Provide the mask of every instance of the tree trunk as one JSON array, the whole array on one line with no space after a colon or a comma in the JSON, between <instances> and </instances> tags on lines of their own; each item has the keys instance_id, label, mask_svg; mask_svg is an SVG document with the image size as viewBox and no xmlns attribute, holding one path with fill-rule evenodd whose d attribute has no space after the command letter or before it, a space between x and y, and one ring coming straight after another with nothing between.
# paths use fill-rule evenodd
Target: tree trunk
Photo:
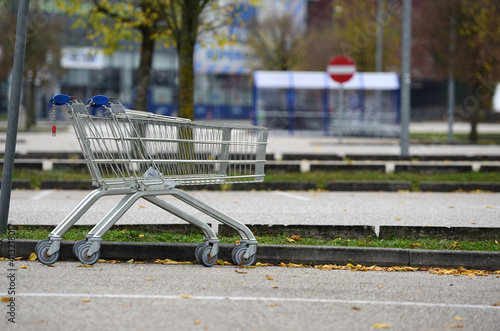
<instances>
[{"instance_id":1,"label":"tree trunk","mask_svg":"<svg viewBox=\"0 0 500 331\"><path fill-rule=\"evenodd\" d=\"M477 128L478 126L480 111L480 107L476 107L478 108L473 109L471 114L470 121L470 126L469 141L475 143L477 143L479 139L478 130Z\"/></svg>"},{"instance_id":2,"label":"tree trunk","mask_svg":"<svg viewBox=\"0 0 500 331\"><path fill-rule=\"evenodd\" d=\"M139 67L137 73L137 79L135 95L134 101L133 108L137 110L148 111L148 94L150 83L150 76L153 58L153 54L155 45L155 41L152 37L152 31L145 29L141 30L142 36L141 50L140 61Z\"/></svg>"},{"instance_id":3,"label":"tree trunk","mask_svg":"<svg viewBox=\"0 0 500 331\"><path fill-rule=\"evenodd\" d=\"M198 24L198 19L199 1L191 1L182 1L182 22L180 39L178 45L179 69L179 117L187 118L193 120L194 118L194 71L193 67L194 49L197 34Z\"/></svg>"},{"instance_id":4,"label":"tree trunk","mask_svg":"<svg viewBox=\"0 0 500 331\"><path fill-rule=\"evenodd\" d=\"M477 129L479 120L479 116L481 107L480 102L477 98L473 98L476 102L470 111L470 126L469 141L475 143L478 141L478 131ZM479 83L475 83L471 85L470 97L471 96L475 96L475 91L480 87Z\"/></svg>"},{"instance_id":5,"label":"tree trunk","mask_svg":"<svg viewBox=\"0 0 500 331\"><path fill-rule=\"evenodd\" d=\"M27 114L26 123L26 130L29 130L36 125L36 117L35 96L35 92L36 88L34 79L32 76L32 78L27 84L26 107L26 116Z\"/></svg>"}]
</instances>

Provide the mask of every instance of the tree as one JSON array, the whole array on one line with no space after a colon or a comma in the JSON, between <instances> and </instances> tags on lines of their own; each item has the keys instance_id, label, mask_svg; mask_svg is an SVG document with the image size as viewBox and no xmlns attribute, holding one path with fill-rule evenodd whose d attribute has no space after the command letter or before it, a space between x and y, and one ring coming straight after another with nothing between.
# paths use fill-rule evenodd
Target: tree
<instances>
[{"instance_id":1,"label":"tree","mask_svg":"<svg viewBox=\"0 0 500 331\"><path fill-rule=\"evenodd\" d=\"M389 0L383 13L381 22L377 22L377 1L350 0L338 0L324 3L320 11L332 13L331 15L323 15L323 20L311 22L305 41L307 56L307 60L300 65L301 70L312 70L321 71L325 70L328 61L332 56L342 54L350 56L355 60L358 71L375 71L375 61L377 25L382 25L384 34L384 47L383 58L384 70L391 71L399 71L400 54L401 8L400 2Z\"/></svg>"},{"instance_id":2,"label":"tree","mask_svg":"<svg viewBox=\"0 0 500 331\"><path fill-rule=\"evenodd\" d=\"M305 49L303 41L303 33L294 33L293 18L289 15L283 14L276 16L268 16L260 21L255 20L249 28L249 37L248 44L253 56L258 61L253 65L257 68L268 70L279 70L284 71L297 69L304 58Z\"/></svg>"},{"instance_id":3,"label":"tree","mask_svg":"<svg viewBox=\"0 0 500 331\"><path fill-rule=\"evenodd\" d=\"M127 47L126 41L140 42L140 63L137 75L136 92L133 108L140 110L146 110L152 63L156 42L160 43L167 47L172 45L177 49L179 65L179 116L194 119L194 103L193 99L194 85L193 57L195 44L205 33L211 33L220 44L231 41L227 34L218 30L238 18L231 15L235 6L239 6L241 1L227 1L224 6L216 0L131 0L124 1L92 0L83 1L77 0L65 1L61 0L56 0L60 7L69 13L79 16L74 26L88 29L87 38L104 49L106 54L112 53L118 49Z\"/></svg>"},{"instance_id":4,"label":"tree","mask_svg":"<svg viewBox=\"0 0 500 331\"><path fill-rule=\"evenodd\" d=\"M452 65L455 78L468 86L468 94L464 99L458 115L463 119L469 119L471 126L469 139L474 142L478 140L477 126L481 112L491 108L491 101L495 84L500 78L500 20L500 8L497 1L491 0L449 0L445 1L421 1L419 10L415 20L415 28L416 38L427 41L420 44L429 53L437 72L444 73ZM455 49L450 53L450 30L454 24L455 32Z\"/></svg>"},{"instance_id":5,"label":"tree","mask_svg":"<svg viewBox=\"0 0 500 331\"><path fill-rule=\"evenodd\" d=\"M29 129L36 125L36 118L35 95L36 87L52 80L54 72L49 68L50 64L45 62L48 58L53 63L59 63L59 54L53 51L60 48L60 43L61 21L57 18L42 10L43 5L48 1L35 1L30 7L25 56L23 76L26 97L25 102L27 113L26 129ZM0 80L6 80L10 73L14 57L14 47L16 35L16 31L17 7L5 1L0 1L0 30L5 32L0 35L0 44L2 47L4 55L3 61L0 65Z\"/></svg>"}]
</instances>

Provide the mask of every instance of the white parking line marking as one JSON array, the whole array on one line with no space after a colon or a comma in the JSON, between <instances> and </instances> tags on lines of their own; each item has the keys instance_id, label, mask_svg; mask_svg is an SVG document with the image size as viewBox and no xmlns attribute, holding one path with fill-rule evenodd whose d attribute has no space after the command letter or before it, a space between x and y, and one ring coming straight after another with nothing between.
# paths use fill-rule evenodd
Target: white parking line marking
<instances>
[{"instance_id":1,"label":"white parking line marking","mask_svg":"<svg viewBox=\"0 0 500 331\"><path fill-rule=\"evenodd\" d=\"M286 192L278 191L273 191L274 194L277 194L283 196L300 200L305 201L310 201L311 199L309 198L294 194Z\"/></svg>"},{"instance_id":2,"label":"white parking line marking","mask_svg":"<svg viewBox=\"0 0 500 331\"><path fill-rule=\"evenodd\" d=\"M30 200L40 200L49 195L53 193L53 190L45 190L43 191L42 191L36 195L30 198Z\"/></svg>"},{"instance_id":3,"label":"white parking line marking","mask_svg":"<svg viewBox=\"0 0 500 331\"><path fill-rule=\"evenodd\" d=\"M212 296L193 296L188 299L195 300L217 300L222 301L226 300L233 301L262 301L285 302L316 303L352 304L383 305L407 306L422 307L440 307L453 308L476 309L495 309L500 310L500 306L479 305L461 304L436 303L414 302L381 301L361 300L320 299L310 298L288 298L266 297L234 297ZM130 299L157 299L164 300L185 299L185 297L178 295L145 295L123 294L103 294L69 293L16 293L16 296L23 297L52 297L71 298L75 297L82 298L104 298L119 299L123 298ZM7 293L0 293L0 296L7 296Z\"/></svg>"}]
</instances>

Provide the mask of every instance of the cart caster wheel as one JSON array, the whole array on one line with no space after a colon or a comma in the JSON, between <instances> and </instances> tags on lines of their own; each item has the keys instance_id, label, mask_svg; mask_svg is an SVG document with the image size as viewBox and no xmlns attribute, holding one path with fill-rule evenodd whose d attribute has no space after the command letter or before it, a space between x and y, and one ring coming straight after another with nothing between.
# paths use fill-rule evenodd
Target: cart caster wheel
<instances>
[{"instance_id":1,"label":"cart caster wheel","mask_svg":"<svg viewBox=\"0 0 500 331\"><path fill-rule=\"evenodd\" d=\"M37 252L40 245L44 243L45 242L51 242L49 241L51 240L45 239L40 241L36 244L35 248L35 252Z\"/></svg>"},{"instance_id":2,"label":"cart caster wheel","mask_svg":"<svg viewBox=\"0 0 500 331\"><path fill-rule=\"evenodd\" d=\"M202 243L198 245L197 244L195 251L195 257L198 262L201 263L201 253L203 249L206 246L204 245L206 244Z\"/></svg>"},{"instance_id":3,"label":"cart caster wheel","mask_svg":"<svg viewBox=\"0 0 500 331\"><path fill-rule=\"evenodd\" d=\"M80 240L75 243L73 247L73 253L77 258L78 254L78 251L81 245L85 244L86 242L87 244L87 239L82 239L84 240Z\"/></svg>"},{"instance_id":4,"label":"cart caster wheel","mask_svg":"<svg viewBox=\"0 0 500 331\"><path fill-rule=\"evenodd\" d=\"M76 256L81 263L83 264L92 265L96 263L99 259L100 255L100 251L95 252L95 253L90 256L87 256L87 253L91 246L91 243L84 243L83 245L82 243L78 249Z\"/></svg>"},{"instance_id":5,"label":"cart caster wheel","mask_svg":"<svg viewBox=\"0 0 500 331\"><path fill-rule=\"evenodd\" d=\"M236 252L235 257L235 264L237 261L237 265L246 266L250 266L255 264L256 262L256 254L254 254L245 259L244 255L248 248L246 247L242 247Z\"/></svg>"},{"instance_id":6,"label":"cart caster wheel","mask_svg":"<svg viewBox=\"0 0 500 331\"><path fill-rule=\"evenodd\" d=\"M212 248L213 247L209 245L202 249L199 254L201 264L207 267L211 267L212 266L217 262L217 259L218 255L212 256L210 255Z\"/></svg>"},{"instance_id":7,"label":"cart caster wheel","mask_svg":"<svg viewBox=\"0 0 500 331\"><path fill-rule=\"evenodd\" d=\"M233 248L231 256L232 256L232 258L233 264L238 265L239 265L241 261L237 260L237 257L239 250L244 248L244 246L243 246L238 245Z\"/></svg>"},{"instance_id":8,"label":"cart caster wheel","mask_svg":"<svg viewBox=\"0 0 500 331\"><path fill-rule=\"evenodd\" d=\"M47 253L50 248L52 244L49 240L42 240L42 241L38 243L35 251L38 259L40 262L46 265L55 263L59 258L60 256L60 251L58 251L51 255L47 255Z\"/></svg>"}]
</instances>

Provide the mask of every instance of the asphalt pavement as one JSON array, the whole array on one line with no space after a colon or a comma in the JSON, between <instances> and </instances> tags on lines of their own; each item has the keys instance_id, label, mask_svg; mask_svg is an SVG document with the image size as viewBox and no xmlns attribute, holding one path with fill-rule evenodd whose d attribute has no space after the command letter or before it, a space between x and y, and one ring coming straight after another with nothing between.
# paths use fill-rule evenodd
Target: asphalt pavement
<instances>
[{"instance_id":1,"label":"asphalt pavement","mask_svg":"<svg viewBox=\"0 0 500 331\"><path fill-rule=\"evenodd\" d=\"M2 302L0 325L1 330L82 330L90 327L102 330L370 330L381 327L392 330L447 330L454 327L463 330L500 330L500 288L498 275L474 276L435 275L424 271L410 272L354 271L338 270L327 271L309 268L259 267L252 269L218 265L208 268L198 265L173 265L124 263L118 264L98 263L91 268L81 267L77 262L60 262L54 267L47 267L35 261L16 261L13 281L7 279L8 261L0 261L0 269L4 271L0 280L0 297L14 297L6 293L9 286L15 286L15 325L8 321L10 311L6 302Z\"/></svg>"}]
</instances>

